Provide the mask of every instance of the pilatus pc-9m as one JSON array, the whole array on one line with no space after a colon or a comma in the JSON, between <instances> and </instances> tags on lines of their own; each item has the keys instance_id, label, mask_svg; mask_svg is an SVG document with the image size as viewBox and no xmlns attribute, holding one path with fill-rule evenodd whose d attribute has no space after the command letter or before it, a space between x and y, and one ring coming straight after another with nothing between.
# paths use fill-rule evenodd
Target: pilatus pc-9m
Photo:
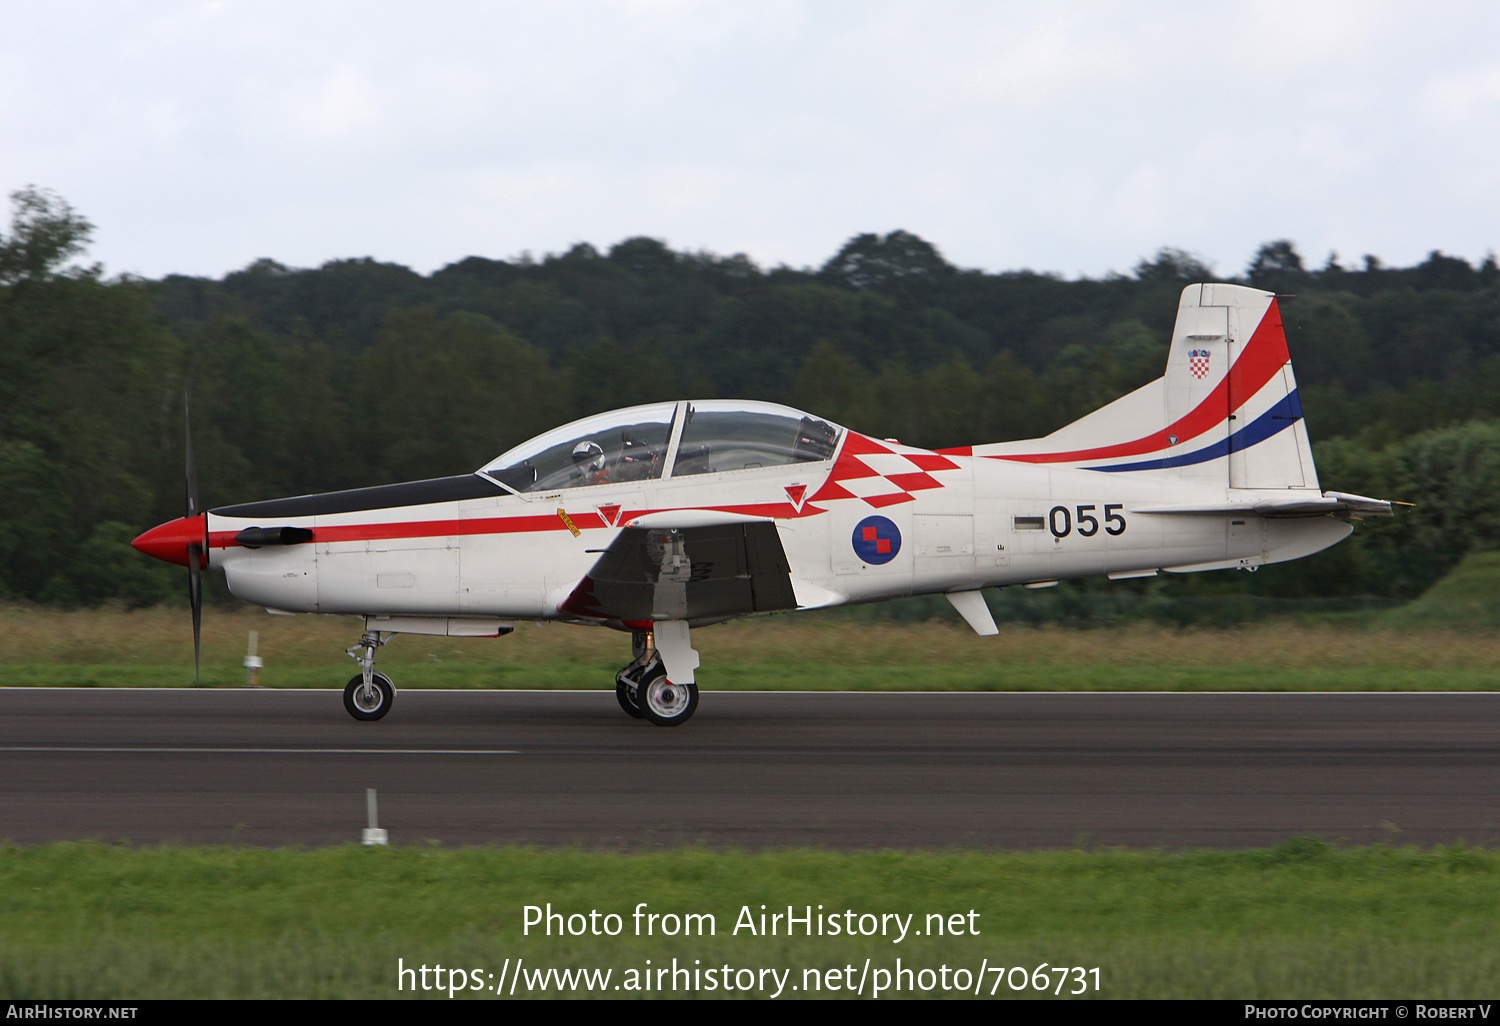
<instances>
[{"instance_id":1,"label":"pilatus pc-9m","mask_svg":"<svg viewBox=\"0 0 1500 1026\"><path fill-rule=\"evenodd\" d=\"M520 620L557 620L630 632L634 657L616 676L616 697L626 713L664 726L686 722L699 703L692 629L742 616L941 592L980 635L997 633L980 589L1102 575L1114 579L1238 567L1249 569L1316 553L1349 535L1351 518L1391 515L1389 502L1320 489L1275 295L1241 286L1200 283L1183 291L1164 376L1043 438L931 451L868 437L815 416L769 403L719 400L664 402L599 414L547 432L463 476L225 506L163 524L134 541L137 549L191 569L197 621L198 572L221 568L235 596L279 611L360 615L365 633L349 651L361 668L345 689L345 706L356 719L379 720L392 708L394 688L374 666L377 649L397 633L495 637Z\"/></svg>"}]
</instances>

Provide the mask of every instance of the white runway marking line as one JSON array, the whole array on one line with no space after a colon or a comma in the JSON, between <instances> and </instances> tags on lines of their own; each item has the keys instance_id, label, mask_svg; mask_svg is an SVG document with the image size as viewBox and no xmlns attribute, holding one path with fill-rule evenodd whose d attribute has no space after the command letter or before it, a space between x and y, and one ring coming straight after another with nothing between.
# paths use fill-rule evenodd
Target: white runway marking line
<instances>
[{"instance_id":1,"label":"white runway marking line","mask_svg":"<svg viewBox=\"0 0 1500 1026\"><path fill-rule=\"evenodd\" d=\"M397 749L387 748L347 749L343 748L261 748L219 747L158 747L0 746L0 753L69 753L178 754L285 754L428 755L512 755L521 754L520 750Z\"/></svg>"}]
</instances>

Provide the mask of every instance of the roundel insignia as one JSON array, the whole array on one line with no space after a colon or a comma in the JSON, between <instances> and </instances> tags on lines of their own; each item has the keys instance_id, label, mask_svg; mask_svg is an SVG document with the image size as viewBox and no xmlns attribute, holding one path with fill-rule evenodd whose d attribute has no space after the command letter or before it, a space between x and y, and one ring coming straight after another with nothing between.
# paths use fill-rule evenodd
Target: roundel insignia
<instances>
[{"instance_id":1,"label":"roundel insignia","mask_svg":"<svg viewBox=\"0 0 1500 1026\"><path fill-rule=\"evenodd\" d=\"M870 516L860 521L853 531L852 544L856 555L865 563L878 565L888 563L900 552L901 536L898 527L889 519L882 516Z\"/></svg>"}]
</instances>

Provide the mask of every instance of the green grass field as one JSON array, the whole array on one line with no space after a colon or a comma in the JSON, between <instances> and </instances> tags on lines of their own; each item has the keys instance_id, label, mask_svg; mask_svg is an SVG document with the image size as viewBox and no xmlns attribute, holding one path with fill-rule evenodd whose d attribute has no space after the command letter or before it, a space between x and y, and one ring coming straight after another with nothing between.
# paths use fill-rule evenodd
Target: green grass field
<instances>
[{"instance_id":1,"label":"green grass field","mask_svg":"<svg viewBox=\"0 0 1500 1026\"><path fill-rule=\"evenodd\" d=\"M787 971L784 988L808 984L815 969L826 997L832 969L872 967L864 995L897 969L965 971L986 997L1039 997L1031 970L1062 967L1098 970L1098 997L1481 998L1500 991L1500 853L1477 849L1332 848L1296 839L1270 851L1177 853L1106 850L1035 853L786 851L755 854L677 850L638 854L493 848L258 850L67 844L0 848L0 998L441 997L448 991L397 989L397 963L463 969L465 984L513 970L610 970L603 996L663 965ZM1500 637L1483 627L1449 631L1409 616L1382 628L1264 621L1232 629L1176 629L1141 623L1089 630L1008 626L991 639L950 623L887 624L815 615L751 619L696 632L704 688L922 690L1496 690ZM191 629L182 610L60 612L0 607L0 686L189 686L192 682ZM527 624L505 639L396 638L379 661L403 688L605 688L628 655L628 637L605 630ZM204 684L240 686L247 632L258 631L266 687L339 687L355 670L341 652L359 636L355 618L275 617L246 608L206 611ZM978 937L757 937L731 932L741 906L888 913L977 913ZM617 912L626 928L620 937L522 937L522 907L549 903L562 912ZM630 913L643 900L649 911L714 914L714 937L632 937ZM912 976L905 996L960 996L933 976ZM530 996L559 995L556 984Z\"/></svg>"},{"instance_id":2,"label":"green grass field","mask_svg":"<svg viewBox=\"0 0 1500 1026\"><path fill-rule=\"evenodd\" d=\"M1495 690L1500 684L1500 635L1487 630L1447 631L1433 627L1370 629L1265 621L1229 629L1176 629L1141 622L1095 629L1006 626L998 637L980 638L959 623L888 624L802 614L747 619L694 632L703 659L698 681L707 690L1229 690L1284 691ZM27 607L0 607L0 686L191 686L191 632L186 612L170 609L61 612ZM600 628L521 624L513 635L497 639L454 639L401 635L380 652L379 665L402 688L606 688L629 657L629 636ZM259 682L268 687L339 688L356 670L342 652L359 637L361 621L353 617L277 616L241 607L205 611L203 681L208 686L241 686L248 633L255 629L266 665Z\"/></svg>"},{"instance_id":3,"label":"green grass field","mask_svg":"<svg viewBox=\"0 0 1500 1026\"><path fill-rule=\"evenodd\" d=\"M1420 630L1436 627L1452 629L1457 627L1493 631L1500 626L1500 552L1475 552L1467 556L1446 576L1415 601L1379 614L1378 622L1387 629Z\"/></svg>"},{"instance_id":4,"label":"green grass field","mask_svg":"<svg viewBox=\"0 0 1500 1026\"><path fill-rule=\"evenodd\" d=\"M1494 996L1500 984L1500 853L1471 849L1333 849L1312 841L1291 841L1275 849L1243 852L835 853L807 849L755 854L683 850L633 855L498 848L337 848L312 851L192 848L141 849L92 843L0 848L0 994L7 998L350 997L448 997L446 991L397 990L397 963L481 971L480 982L523 957L528 968L611 969L611 986L652 965L794 970L786 986L805 984L803 970L871 969L966 969L972 982L981 967L1026 968L1026 979L1007 973L995 997L1038 997L1030 972L1040 966L1098 969L1098 997L1469 998ZM894 920L888 936L756 936L732 931L744 905L757 917L763 903L770 912L824 905L823 913L914 914L908 929L922 930L929 914L961 915L962 936L898 936ZM556 912L620 914L620 936L522 936L524 906L550 904ZM713 936L634 936L631 913L641 901L649 912L713 914ZM987 971L980 989L986 997L999 978ZM940 985L917 996L944 996Z\"/></svg>"}]
</instances>

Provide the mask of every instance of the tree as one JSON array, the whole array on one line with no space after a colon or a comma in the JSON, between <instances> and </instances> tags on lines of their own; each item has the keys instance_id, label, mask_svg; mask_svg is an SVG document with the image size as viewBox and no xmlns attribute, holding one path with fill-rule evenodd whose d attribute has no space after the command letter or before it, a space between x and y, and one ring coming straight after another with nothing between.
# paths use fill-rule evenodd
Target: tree
<instances>
[{"instance_id":1,"label":"tree","mask_svg":"<svg viewBox=\"0 0 1500 1026\"><path fill-rule=\"evenodd\" d=\"M1414 269L1418 289L1444 289L1463 291L1479 288L1482 284L1479 273L1464 259L1446 255L1437 250L1432 250L1425 262Z\"/></svg>"},{"instance_id":2,"label":"tree","mask_svg":"<svg viewBox=\"0 0 1500 1026\"><path fill-rule=\"evenodd\" d=\"M1137 280L1148 282L1180 282L1188 284L1213 280L1213 270L1195 255L1185 250L1169 247L1162 247L1151 261L1143 260L1133 269Z\"/></svg>"},{"instance_id":3,"label":"tree","mask_svg":"<svg viewBox=\"0 0 1500 1026\"><path fill-rule=\"evenodd\" d=\"M175 391L180 368L180 343L154 319L147 290L137 282L102 283L96 269L65 271L64 264L82 251L92 227L56 195L32 187L13 194L14 211L10 233L0 238L0 590L16 597L69 603L110 594L109 569L97 565L86 588L76 579L78 546L92 538L90 553L129 551L117 528L99 533L100 523L149 524L163 474L162 416ZM175 512L180 513L181 464L172 476ZM123 565L111 556L110 567Z\"/></svg>"},{"instance_id":4,"label":"tree","mask_svg":"<svg viewBox=\"0 0 1500 1026\"><path fill-rule=\"evenodd\" d=\"M1500 280L1500 265L1497 261L1495 253L1491 250L1477 272L1481 287L1490 287Z\"/></svg>"},{"instance_id":5,"label":"tree","mask_svg":"<svg viewBox=\"0 0 1500 1026\"><path fill-rule=\"evenodd\" d=\"M0 285L11 285L27 280L40 280L52 277L66 260L82 253L93 229L91 223L77 215L67 203L51 191L29 186L11 194L13 209L10 235L0 235Z\"/></svg>"},{"instance_id":6,"label":"tree","mask_svg":"<svg viewBox=\"0 0 1500 1026\"><path fill-rule=\"evenodd\" d=\"M1003 350L993 358L985 370L981 384L979 418L971 443L978 444L1039 436L1046 432L1039 427L1040 417L1038 407L1043 400L1040 386L1031 370L1017 360L1009 350Z\"/></svg>"},{"instance_id":7,"label":"tree","mask_svg":"<svg viewBox=\"0 0 1500 1026\"><path fill-rule=\"evenodd\" d=\"M1307 273L1300 255L1290 240L1278 240L1263 244L1259 249L1248 270L1249 281L1255 286L1275 290L1276 283L1305 277Z\"/></svg>"},{"instance_id":8,"label":"tree","mask_svg":"<svg viewBox=\"0 0 1500 1026\"><path fill-rule=\"evenodd\" d=\"M1283 314L1284 324L1295 361L1296 372L1299 383L1319 385L1338 384L1356 395L1365 391L1372 385L1371 374L1372 349L1370 337L1360 320L1349 311L1347 302L1335 296L1314 296L1287 308Z\"/></svg>"},{"instance_id":9,"label":"tree","mask_svg":"<svg viewBox=\"0 0 1500 1026\"><path fill-rule=\"evenodd\" d=\"M617 244L609 250L609 259L633 273L644 276L670 272L677 265L677 257L662 241L647 237L633 237Z\"/></svg>"},{"instance_id":10,"label":"tree","mask_svg":"<svg viewBox=\"0 0 1500 1026\"><path fill-rule=\"evenodd\" d=\"M1442 573L1469 552L1500 547L1500 423L1473 422L1421 434L1408 439L1401 447L1401 457L1420 502L1413 514L1415 541L1434 554Z\"/></svg>"},{"instance_id":11,"label":"tree","mask_svg":"<svg viewBox=\"0 0 1500 1026\"><path fill-rule=\"evenodd\" d=\"M850 240L821 270L823 276L854 289L882 289L901 284L933 282L953 275L956 271L932 244L907 231L897 229L883 238L873 233L861 234Z\"/></svg>"},{"instance_id":12,"label":"tree","mask_svg":"<svg viewBox=\"0 0 1500 1026\"><path fill-rule=\"evenodd\" d=\"M389 313L374 345L360 356L354 373L355 417L353 425L370 465L365 469L371 481L398 481L470 472L526 438L567 419L561 385L544 356L485 317L457 311L442 317L430 306Z\"/></svg>"},{"instance_id":13,"label":"tree","mask_svg":"<svg viewBox=\"0 0 1500 1026\"><path fill-rule=\"evenodd\" d=\"M855 358L839 351L836 345L827 339L820 339L802 362L791 396L793 405L859 430L868 431L878 430L874 423L878 412L872 409L874 405L870 375Z\"/></svg>"}]
</instances>

